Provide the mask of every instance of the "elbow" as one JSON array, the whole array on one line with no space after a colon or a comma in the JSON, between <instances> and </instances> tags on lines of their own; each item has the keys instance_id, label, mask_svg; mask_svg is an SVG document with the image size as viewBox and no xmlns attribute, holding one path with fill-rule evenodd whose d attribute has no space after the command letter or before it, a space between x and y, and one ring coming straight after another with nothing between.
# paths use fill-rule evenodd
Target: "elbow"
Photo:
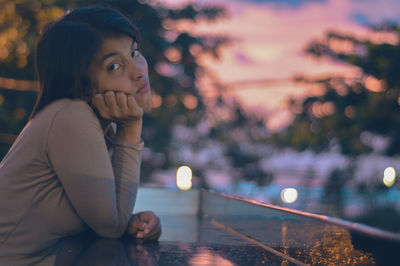
<instances>
[{"instance_id":1,"label":"elbow","mask_svg":"<svg viewBox=\"0 0 400 266\"><path fill-rule=\"evenodd\" d=\"M125 233L127 225L127 223L123 223L122 221L114 221L112 222L111 222L99 224L93 228L92 229L100 236L104 238L119 238Z\"/></svg>"}]
</instances>

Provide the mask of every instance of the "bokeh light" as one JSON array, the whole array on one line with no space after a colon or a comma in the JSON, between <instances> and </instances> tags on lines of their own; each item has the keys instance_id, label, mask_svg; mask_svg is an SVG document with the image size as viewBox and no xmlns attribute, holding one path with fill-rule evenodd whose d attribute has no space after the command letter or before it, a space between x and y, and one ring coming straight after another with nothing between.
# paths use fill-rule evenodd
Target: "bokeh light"
<instances>
[{"instance_id":1,"label":"bokeh light","mask_svg":"<svg viewBox=\"0 0 400 266\"><path fill-rule=\"evenodd\" d=\"M188 190L190 190L192 186L192 170L187 166L182 166L178 168L176 176L176 183L178 188L185 191Z\"/></svg>"},{"instance_id":2,"label":"bokeh light","mask_svg":"<svg viewBox=\"0 0 400 266\"><path fill-rule=\"evenodd\" d=\"M387 167L384 171L384 173L383 182L385 186L390 187L394 185L396 178L396 172L394 168L392 167Z\"/></svg>"},{"instance_id":3,"label":"bokeh light","mask_svg":"<svg viewBox=\"0 0 400 266\"><path fill-rule=\"evenodd\" d=\"M191 110L196 108L198 105L198 101L196 97L194 95L188 94L189 95L185 95L183 99L183 103L186 108Z\"/></svg>"},{"instance_id":4,"label":"bokeh light","mask_svg":"<svg viewBox=\"0 0 400 266\"><path fill-rule=\"evenodd\" d=\"M177 63L181 60L182 56L180 51L176 48L174 47L170 47L165 50L164 54L168 59L169 61L173 63Z\"/></svg>"},{"instance_id":5,"label":"bokeh light","mask_svg":"<svg viewBox=\"0 0 400 266\"><path fill-rule=\"evenodd\" d=\"M296 189L294 188L283 188L281 192L281 198L284 203L292 203L296 201L298 197L298 193Z\"/></svg>"},{"instance_id":6,"label":"bokeh light","mask_svg":"<svg viewBox=\"0 0 400 266\"><path fill-rule=\"evenodd\" d=\"M162 97L160 95L153 93L152 96L152 100L151 98L152 104L152 108L157 108L161 106L162 102Z\"/></svg>"}]
</instances>

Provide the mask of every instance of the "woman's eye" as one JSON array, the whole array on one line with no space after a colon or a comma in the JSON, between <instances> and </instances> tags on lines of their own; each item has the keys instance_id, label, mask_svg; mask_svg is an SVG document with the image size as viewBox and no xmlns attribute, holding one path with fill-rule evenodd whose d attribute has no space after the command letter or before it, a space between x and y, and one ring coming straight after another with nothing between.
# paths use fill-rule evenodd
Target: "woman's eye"
<instances>
[{"instance_id":1,"label":"woman's eye","mask_svg":"<svg viewBox=\"0 0 400 266\"><path fill-rule=\"evenodd\" d=\"M119 69L121 66L120 64L116 63L109 65L107 69L110 71L114 71Z\"/></svg>"},{"instance_id":2,"label":"woman's eye","mask_svg":"<svg viewBox=\"0 0 400 266\"><path fill-rule=\"evenodd\" d=\"M139 54L139 49L135 49L132 53L132 57L137 57Z\"/></svg>"}]
</instances>

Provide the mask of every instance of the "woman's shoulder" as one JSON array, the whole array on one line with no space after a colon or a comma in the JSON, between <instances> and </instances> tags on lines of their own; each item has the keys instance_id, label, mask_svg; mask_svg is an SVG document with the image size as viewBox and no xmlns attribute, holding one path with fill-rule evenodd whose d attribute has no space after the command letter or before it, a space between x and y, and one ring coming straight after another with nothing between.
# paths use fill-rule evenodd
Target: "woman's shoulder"
<instances>
[{"instance_id":1,"label":"woman's shoulder","mask_svg":"<svg viewBox=\"0 0 400 266\"><path fill-rule=\"evenodd\" d=\"M50 128L62 128L68 131L72 129L84 126L93 125L96 129L101 127L97 116L93 110L88 103L82 100L78 99L74 99L62 98L64 99L57 100L51 103L41 110L34 118L31 122L32 126L35 125L37 127L50 130Z\"/></svg>"},{"instance_id":2,"label":"woman's shoulder","mask_svg":"<svg viewBox=\"0 0 400 266\"><path fill-rule=\"evenodd\" d=\"M88 125L94 125L94 128L101 133L97 117L90 106L85 102L81 100L67 99L60 99L49 104L34 116L34 118L30 121L28 123L21 132L16 141L14 146L18 145L21 147L30 147L29 150L36 150L35 155L45 154L45 149L42 148L47 146L47 142L50 132L57 132L58 135L73 134L78 128L78 130L82 127ZM31 147L36 147L35 149Z\"/></svg>"},{"instance_id":3,"label":"woman's shoulder","mask_svg":"<svg viewBox=\"0 0 400 266\"><path fill-rule=\"evenodd\" d=\"M103 137L103 131L99 119L87 102L77 99L63 99L52 103L43 110L44 111L42 119L47 119L49 128L49 135L66 136L64 134L80 136L87 133L94 134L97 132Z\"/></svg>"},{"instance_id":4,"label":"woman's shoulder","mask_svg":"<svg viewBox=\"0 0 400 266\"><path fill-rule=\"evenodd\" d=\"M55 101L51 103L46 107L43 109L45 110L50 108L52 113L70 111L74 112L74 111L78 112L81 111L89 112L93 112L91 108L88 103L80 99L74 99L64 98Z\"/></svg>"},{"instance_id":5,"label":"woman's shoulder","mask_svg":"<svg viewBox=\"0 0 400 266\"><path fill-rule=\"evenodd\" d=\"M40 119L40 118L44 119L48 121L58 118L64 117L65 118L77 119L78 118L82 119L86 118L95 119L96 117L95 113L88 103L80 99L74 99L62 98L64 99L57 100L51 103L42 110L42 111L38 113L36 118Z\"/></svg>"}]
</instances>

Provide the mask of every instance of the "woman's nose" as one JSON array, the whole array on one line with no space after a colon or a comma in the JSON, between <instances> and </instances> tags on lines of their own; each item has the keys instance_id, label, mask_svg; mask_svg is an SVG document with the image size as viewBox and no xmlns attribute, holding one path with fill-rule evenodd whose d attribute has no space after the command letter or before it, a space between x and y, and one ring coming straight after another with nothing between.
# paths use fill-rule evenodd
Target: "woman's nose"
<instances>
[{"instance_id":1,"label":"woman's nose","mask_svg":"<svg viewBox=\"0 0 400 266\"><path fill-rule=\"evenodd\" d=\"M135 81L141 79L145 74L145 69L143 65L139 62L131 61L131 63L129 65L129 74L131 79Z\"/></svg>"}]
</instances>

